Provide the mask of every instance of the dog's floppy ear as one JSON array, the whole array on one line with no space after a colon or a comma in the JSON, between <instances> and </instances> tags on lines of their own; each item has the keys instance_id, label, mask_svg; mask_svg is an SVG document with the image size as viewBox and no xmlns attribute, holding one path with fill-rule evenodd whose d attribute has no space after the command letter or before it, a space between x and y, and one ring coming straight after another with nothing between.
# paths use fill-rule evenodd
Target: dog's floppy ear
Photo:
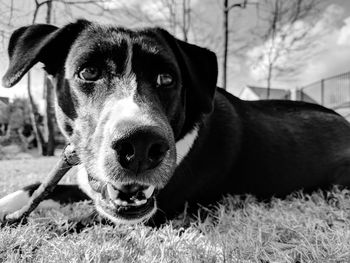
<instances>
[{"instance_id":1,"label":"dog's floppy ear","mask_svg":"<svg viewBox=\"0 0 350 263\"><path fill-rule=\"evenodd\" d=\"M68 52L71 45L79 32L83 29L87 22L84 20L79 20L75 23L69 24L62 28L58 28L52 25L44 24L37 24L20 28L15 31L12 35L9 42L8 52L10 61L8 70L7 71L3 78L3 86L8 87L14 86L32 66L39 62L44 63L46 71L50 74L54 74L62 64Z\"/></svg>"},{"instance_id":2,"label":"dog's floppy ear","mask_svg":"<svg viewBox=\"0 0 350 263\"><path fill-rule=\"evenodd\" d=\"M183 86L188 92L186 95L186 100L193 104L191 107L200 107L200 112L205 113L211 112L213 105L213 98L215 93L218 73L217 59L215 54L207 49L179 40L163 29L157 28L156 30L161 34L173 51L178 61L183 79Z\"/></svg>"}]
</instances>

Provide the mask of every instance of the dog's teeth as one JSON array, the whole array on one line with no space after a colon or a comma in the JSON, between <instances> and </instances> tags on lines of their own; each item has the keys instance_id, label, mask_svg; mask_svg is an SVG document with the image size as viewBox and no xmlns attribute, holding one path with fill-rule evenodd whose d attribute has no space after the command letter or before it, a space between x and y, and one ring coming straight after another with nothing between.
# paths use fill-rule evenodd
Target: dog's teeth
<instances>
[{"instance_id":1,"label":"dog's teeth","mask_svg":"<svg viewBox=\"0 0 350 263\"><path fill-rule=\"evenodd\" d=\"M126 201L124 201L120 199L116 199L112 201L117 205L122 206L127 206L128 204L128 202Z\"/></svg>"},{"instance_id":2,"label":"dog's teeth","mask_svg":"<svg viewBox=\"0 0 350 263\"><path fill-rule=\"evenodd\" d=\"M144 199L141 200L135 200L134 202L136 206L139 206L144 204L148 201Z\"/></svg>"},{"instance_id":3,"label":"dog's teeth","mask_svg":"<svg viewBox=\"0 0 350 263\"><path fill-rule=\"evenodd\" d=\"M113 200L114 203L119 206L124 206L126 202L121 200L122 199L117 199Z\"/></svg>"},{"instance_id":4,"label":"dog's teeth","mask_svg":"<svg viewBox=\"0 0 350 263\"><path fill-rule=\"evenodd\" d=\"M145 196L146 199L150 198L154 191L155 187L152 185L147 188L148 189L143 190L143 192Z\"/></svg>"},{"instance_id":5,"label":"dog's teeth","mask_svg":"<svg viewBox=\"0 0 350 263\"><path fill-rule=\"evenodd\" d=\"M118 195L119 195L119 191L115 189L112 185L108 184L107 185L107 191L110 199L114 200L117 199Z\"/></svg>"}]
</instances>

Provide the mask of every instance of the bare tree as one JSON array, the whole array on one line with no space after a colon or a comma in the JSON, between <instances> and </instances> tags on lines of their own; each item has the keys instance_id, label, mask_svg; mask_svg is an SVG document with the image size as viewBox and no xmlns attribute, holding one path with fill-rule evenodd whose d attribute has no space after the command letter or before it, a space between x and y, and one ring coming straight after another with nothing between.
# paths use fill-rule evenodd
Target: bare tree
<instances>
[{"instance_id":1,"label":"bare tree","mask_svg":"<svg viewBox=\"0 0 350 263\"><path fill-rule=\"evenodd\" d=\"M146 8L144 2L140 1L132 4L121 1L114 7L119 17L121 17L124 25L153 26L161 26L165 28L170 32L185 41L188 42L191 32L192 22L192 18L194 11L192 8L192 0L159 0L152 5L149 10Z\"/></svg>"},{"instance_id":2,"label":"bare tree","mask_svg":"<svg viewBox=\"0 0 350 263\"><path fill-rule=\"evenodd\" d=\"M313 54L312 49L314 49L313 43L313 39L317 37L312 29L319 17L322 0L264 0L263 11L263 15L260 19L265 30L258 29L263 32L260 36L264 43L262 48L262 52L257 56L256 64L264 67L267 91L267 98L270 98L271 83L273 78L284 76L291 76L296 74L301 68L303 62ZM296 56L302 53L303 59L301 56L293 61L286 61L287 57L292 55Z\"/></svg>"},{"instance_id":3,"label":"bare tree","mask_svg":"<svg viewBox=\"0 0 350 263\"><path fill-rule=\"evenodd\" d=\"M28 71L27 78L27 90L30 103L31 117L33 129L38 145L38 149L41 155L53 156L55 149L55 131L54 126L55 116L53 110L53 89L49 79L46 73L44 73L44 85L46 101L45 127L46 133L46 141L39 124L39 114L32 94L31 87L31 75ZM46 5L46 17L45 22L50 23L51 21L53 0L48 0L41 2L34 0L35 4L35 8L33 14L32 21L33 25L36 21L36 20L41 7Z\"/></svg>"},{"instance_id":4,"label":"bare tree","mask_svg":"<svg viewBox=\"0 0 350 263\"><path fill-rule=\"evenodd\" d=\"M179 1L173 0L162 0L163 5L166 10L168 10L169 15L164 18L164 22L170 24L171 32L176 35L178 31L180 31L182 40L188 43L191 24L192 11L191 4L191 0L183 0Z\"/></svg>"},{"instance_id":5,"label":"bare tree","mask_svg":"<svg viewBox=\"0 0 350 263\"><path fill-rule=\"evenodd\" d=\"M187 42L188 40L188 34L190 29L191 23L191 0L182 0L182 13L183 21L181 26L183 35L183 40Z\"/></svg>"},{"instance_id":6,"label":"bare tree","mask_svg":"<svg viewBox=\"0 0 350 263\"><path fill-rule=\"evenodd\" d=\"M246 7L248 0L244 0L243 2L239 3L234 3L230 5L228 4L228 0L224 0L223 15L223 33L224 37L223 44L223 67L222 65L223 75L222 88L226 90L227 86L227 66L228 58L229 38L229 22L228 24L229 18L229 13L232 9L237 7L242 9L246 8Z\"/></svg>"},{"instance_id":7,"label":"bare tree","mask_svg":"<svg viewBox=\"0 0 350 263\"><path fill-rule=\"evenodd\" d=\"M30 70L27 74L27 91L29 99L30 105L31 116L31 120L33 128L33 131L35 135L37 143L39 153L42 155L47 155L47 143L46 143L41 129L40 128L39 120L40 116L38 109L37 109L35 101L32 94L31 81L31 74ZM32 24L36 23L37 16L40 9L44 4L43 3L39 3L38 0L35 0L35 7L32 18Z\"/></svg>"},{"instance_id":8,"label":"bare tree","mask_svg":"<svg viewBox=\"0 0 350 263\"><path fill-rule=\"evenodd\" d=\"M51 156L55 155L54 154L55 148L55 123L54 100L53 87L51 82L46 72L44 74L44 86L46 98L45 97L46 105L46 122L47 138L46 155ZM45 22L49 25L51 23L52 11L53 0L48 0L46 6L47 6Z\"/></svg>"}]
</instances>

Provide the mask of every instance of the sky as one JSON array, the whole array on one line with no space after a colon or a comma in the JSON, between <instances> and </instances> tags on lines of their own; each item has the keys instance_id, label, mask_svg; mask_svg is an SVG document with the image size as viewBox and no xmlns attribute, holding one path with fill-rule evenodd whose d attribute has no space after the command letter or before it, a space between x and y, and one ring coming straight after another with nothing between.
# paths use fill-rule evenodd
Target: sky
<instances>
[{"instance_id":1,"label":"sky","mask_svg":"<svg viewBox=\"0 0 350 263\"><path fill-rule=\"evenodd\" d=\"M318 21L310 29L316 37L310 44L316 47L310 50L306 48L299 53L298 56L282 56L281 62L288 64L297 63L297 60L310 56L310 51L314 55L308 58L298 74L292 77L285 79L275 79L272 83L272 87L288 89L295 88L299 88L315 81L345 72L350 71L350 1L345 0L343 1L328 1L320 16ZM249 59L245 59L238 61L240 69L237 73L231 76L233 93L237 93L246 84L261 86L266 86L264 78L264 65L253 65ZM248 58L263 54L266 48L266 43L262 43L250 48L246 52ZM303 27L307 27L307 22L301 20L299 26ZM241 86L233 84L239 82Z\"/></svg>"},{"instance_id":2,"label":"sky","mask_svg":"<svg viewBox=\"0 0 350 263\"><path fill-rule=\"evenodd\" d=\"M350 71L350 0L334 0L325 2L315 24L311 25L306 21L298 21L297 25L300 29L309 28L312 34L316 36L309 44L316 48L303 48L296 56L285 54L280 63L286 65L300 62L301 58L308 58L300 67L299 73L287 78L277 78L273 80L272 87L288 89L300 87L327 77L345 72ZM251 32L259 23L256 17L256 7L249 6L244 10L233 10L230 14L230 42L233 50L229 58L229 71L228 90L237 96L242 89L248 85L266 86L264 59L257 63L257 57L264 57L270 40L256 42ZM195 11L192 21L196 27L196 32L190 34L190 41L209 48L216 52L219 60L219 73L218 85L221 85L221 47L222 33L221 28L222 20L220 0L191 0L191 8ZM15 8L18 12L11 19L11 26L6 24L9 19L9 0L0 0L0 11L3 15L0 26L1 31L5 32L2 45L0 45L0 76L4 74L8 63L6 49L9 33L16 27L30 24L34 0L14 0ZM150 18L159 21L169 15L160 0L127 0L123 1L111 1L106 7L114 9L114 18L118 24L128 26L135 26L135 21L124 15L117 16L118 8L129 7L137 7ZM64 14L56 12L53 17L55 24L61 25L80 17L84 17L103 22L109 21L107 16L91 15L95 10L88 10L88 13L80 8L66 10ZM42 65L37 65L33 71L32 82L35 96L38 100L42 98ZM0 96L7 96L12 98L18 96L26 96L26 78L15 87L10 89L0 88ZM41 9L37 21L42 22L46 11ZM247 42L250 44L242 48L240 44ZM143 24L141 15L137 25ZM181 32L175 31L174 33L181 37ZM240 52L234 51L236 47Z\"/></svg>"}]
</instances>

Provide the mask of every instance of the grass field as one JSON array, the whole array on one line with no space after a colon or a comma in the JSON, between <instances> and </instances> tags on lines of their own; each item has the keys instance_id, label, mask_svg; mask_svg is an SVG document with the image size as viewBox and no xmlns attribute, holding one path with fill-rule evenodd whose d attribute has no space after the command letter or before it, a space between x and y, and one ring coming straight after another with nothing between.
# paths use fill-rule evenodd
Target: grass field
<instances>
[{"instance_id":1,"label":"grass field","mask_svg":"<svg viewBox=\"0 0 350 263\"><path fill-rule=\"evenodd\" d=\"M81 215L89 215L93 208L89 203L83 203L58 209L40 210L34 213L27 224L15 228L5 227L0 230L0 262L152 262L302 262L350 262L350 192L335 190L325 198L319 193L307 196L296 194L284 200L277 199L268 204L257 203L251 196L241 200L235 197L228 197L212 212L210 217L200 223L197 219L180 218L159 229L154 229L140 225L132 226L110 226L97 223L78 233L72 231L68 219ZM57 158L40 158L34 159L0 161L0 197L25 185L41 179L45 176ZM65 183L74 182L74 171L64 179ZM182 228L184 221L190 222L190 227Z\"/></svg>"}]
</instances>

